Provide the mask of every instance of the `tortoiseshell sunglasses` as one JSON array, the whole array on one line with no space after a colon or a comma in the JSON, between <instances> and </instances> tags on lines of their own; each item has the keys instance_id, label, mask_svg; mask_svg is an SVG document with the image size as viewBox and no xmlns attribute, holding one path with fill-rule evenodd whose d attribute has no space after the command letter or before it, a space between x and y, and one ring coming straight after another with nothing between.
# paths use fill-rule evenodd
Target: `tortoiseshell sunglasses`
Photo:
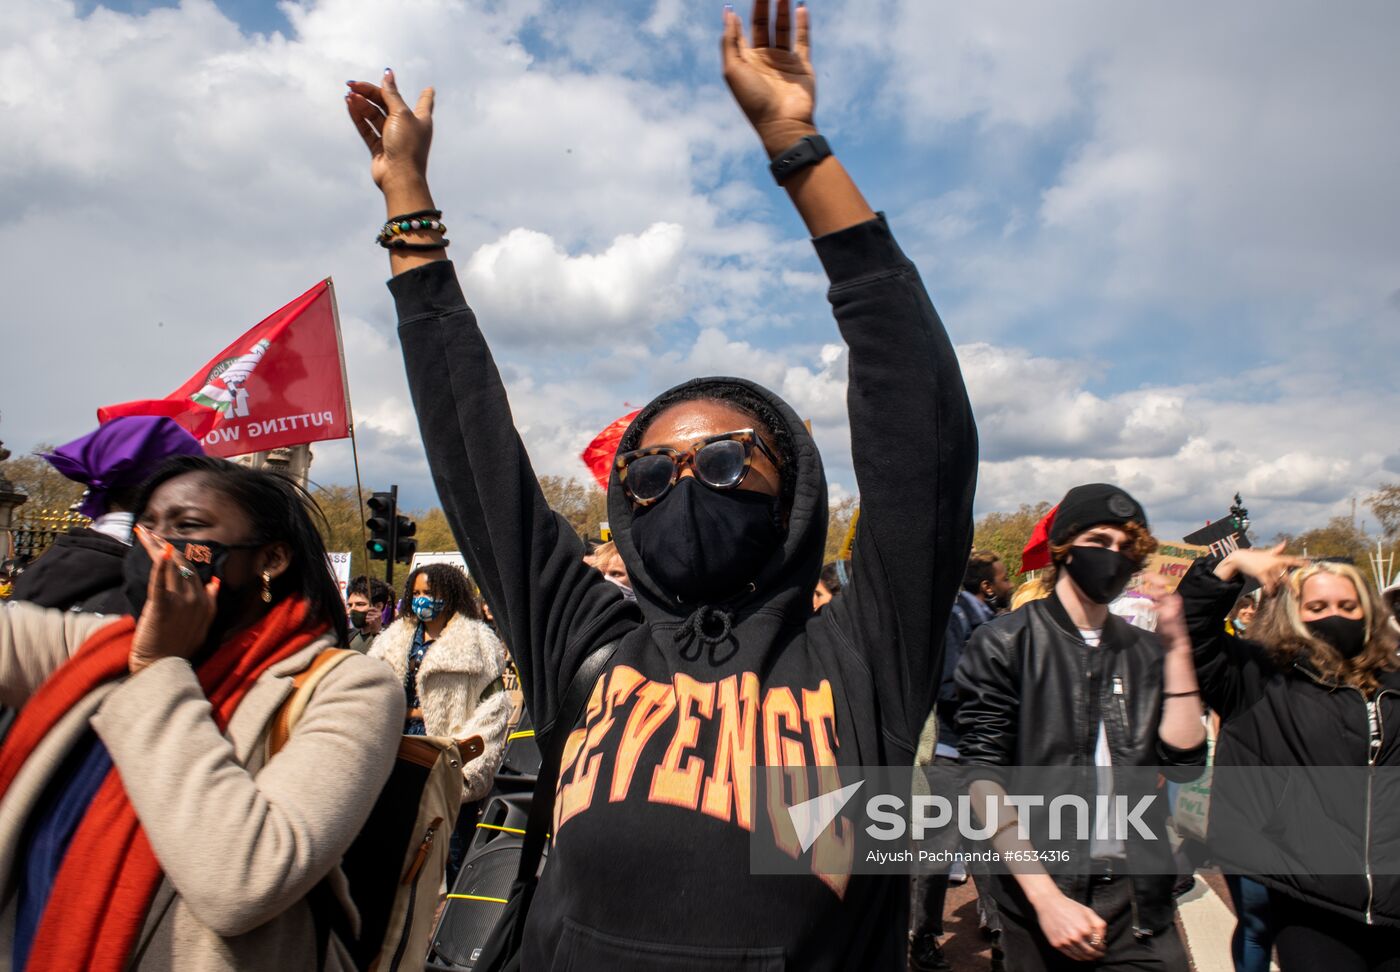
<instances>
[{"instance_id":1,"label":"tortoiseshell sunglasses","mask_svg":"<svg viewBox=\"0 0 1400 972\"><path fill-rule=\"evenodd\" d=\"M751 467L753 450L756 446L777 467L777 457L753 428L717 434L694 442L688 450L682 451L666 446L649 447L619 454L615 461L620 481L628 497L639 507L657 503L679 480L684 467L689 464L700 482L712 489L727 490L740 486Z\"/></svg>"}]
</instances>

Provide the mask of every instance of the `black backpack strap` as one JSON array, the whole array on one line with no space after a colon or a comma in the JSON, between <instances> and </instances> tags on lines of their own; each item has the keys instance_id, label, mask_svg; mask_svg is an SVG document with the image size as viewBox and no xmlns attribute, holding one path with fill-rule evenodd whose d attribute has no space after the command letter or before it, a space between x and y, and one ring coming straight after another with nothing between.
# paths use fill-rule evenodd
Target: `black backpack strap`
<instances>
[{"instance_id":1,"label":"black backpack strap","mask_svg":"<svg viewBox=\"0 0 1400 972\"><path fill-rule=\"evenodd\" d=\"M323 879L315 885L305 899L311 911L317 951L316 970L325 970L329 949L329 938L333 933L349 949L355 942L348 915L330 887L328 881Z\"/></svg>"},{"instance_id":2,"label":"black backpack strap","mask_svg":"<svg viewBox=\"0 0 1400 972\"><path fill-rule=\"evenodd\" d=\"M554 720L544 738L541 764L531 803L516 881L525 885L535 881L552 818L556 788L564 746L572 728L582 715L594 685L618 648L619 642L614 641L598 648L586 657L570 681Z\"/></svg>"}]
</instances>

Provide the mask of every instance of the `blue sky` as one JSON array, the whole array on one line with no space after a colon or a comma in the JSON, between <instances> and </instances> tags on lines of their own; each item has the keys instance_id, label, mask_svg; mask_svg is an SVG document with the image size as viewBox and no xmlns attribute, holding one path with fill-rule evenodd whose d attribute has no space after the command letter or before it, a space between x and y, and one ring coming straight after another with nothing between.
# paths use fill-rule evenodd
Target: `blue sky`
<instances>
[{"instance_id":1,"label":"blue sky","mask_svg":"<svg viewBox=\"0 0 1400 972\"><path fill-rule=\"evenodd\" d=\"M444 0L65 4L16 0L0 28L1 113L14 147L0 163L0 219L17 247L0 273L10 312L5 345L17 363L0 390L0 437L19 450L83 433L97 405L165 393L236 334L326 274L336 277L367 487L396 482L414 505L434 502L396 351L384 256L368 242L383 213L339 101L342 81L396 67L404 88L439 88L432 180L454 240L453 256L505 372L524 437L541 472L583 475L576 453L611 418L692 373L734 371L772 385L812 419L838 496L854 493L843 408L844 362L811 247L717 75L719 4ZM1167 537L1220 514L1238 488L1264 533L1316 526L1400 470L1392 363L1400 358L1399 133L1390 122L1400 74L1389 51L1400 10L1387 2L1355 3L1343 18L1316 3L1266 2L1145 8L1106 3L849 2L811 4L821 128L917 264L961 353L983 440L978 512L1055 498L1072 483L1109 478L1134 491ZM314 479L353 482L347 444L317 445Z\"/></svg>"},{"instance_id":2,"label":"blue sky","mask_svg":"<svg viewBox=\"0 0 1400 972\"><path fill-rule=\"evenodd\" d=\"M220 11L248 34L280 32L286 33L290 31L291 25L278 3L261 0L225 0L217 4ZM80 0L75 6L79 16L86 16L99 6L111 11L140 16L160 8L177 8L180 4L163 0L119 0L99 3L92 0Z\"/></svg>"}]
</instances>

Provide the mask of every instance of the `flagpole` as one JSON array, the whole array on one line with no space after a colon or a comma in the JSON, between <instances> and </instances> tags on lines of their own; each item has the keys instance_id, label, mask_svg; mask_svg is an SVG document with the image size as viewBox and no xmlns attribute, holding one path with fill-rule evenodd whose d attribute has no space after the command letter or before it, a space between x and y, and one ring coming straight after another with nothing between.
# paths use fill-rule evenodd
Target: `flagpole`
<instances>
[{"instance_id":1,"label":"flagpole","mask_svg":"<svg viewBox=\"0 0 1400 972\"><path fill-rule=\"evenodd\" d=\"M368 543L361 477L358 454L354 415L352 407L338 308L333 279L327 276L326 282L329 293L338 353L342 374L342 385L345 395L345 406L349 435L352 445L352 457L356 482L356 496L362 542L361 550L367 550Z\"/></svg>"}]
</instances>

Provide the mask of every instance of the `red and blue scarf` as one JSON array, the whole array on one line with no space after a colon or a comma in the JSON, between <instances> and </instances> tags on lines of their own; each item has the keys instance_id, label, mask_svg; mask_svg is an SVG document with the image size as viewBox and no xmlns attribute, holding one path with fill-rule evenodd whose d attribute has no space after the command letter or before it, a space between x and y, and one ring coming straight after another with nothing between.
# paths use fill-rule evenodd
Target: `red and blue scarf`
<instances>
[{"instance_id":1,"label":"red and blue scarf","mask_svg":"<svg viewBox=\"0 0 1400 972\"><path fill-rule=\"evenodd\" d=\"M66 972L73 969L118 972L126 967L163 873L124 788L119 770L114 767L102 782L77 827L56 876L28 956L27 972ZM100 685L125 677L136 623L126 617L98 630L45 682L24 707L0 750L0 800L6 793L37 746L71 708ZM232 636L197 666L197 678L211 705L214 720L222 732L249 689L268 668L306 648L326 629L324 625L307 626L308 606L301 598L287 598L275 605L259 623Z\"/></svg>"}]
</instances>

